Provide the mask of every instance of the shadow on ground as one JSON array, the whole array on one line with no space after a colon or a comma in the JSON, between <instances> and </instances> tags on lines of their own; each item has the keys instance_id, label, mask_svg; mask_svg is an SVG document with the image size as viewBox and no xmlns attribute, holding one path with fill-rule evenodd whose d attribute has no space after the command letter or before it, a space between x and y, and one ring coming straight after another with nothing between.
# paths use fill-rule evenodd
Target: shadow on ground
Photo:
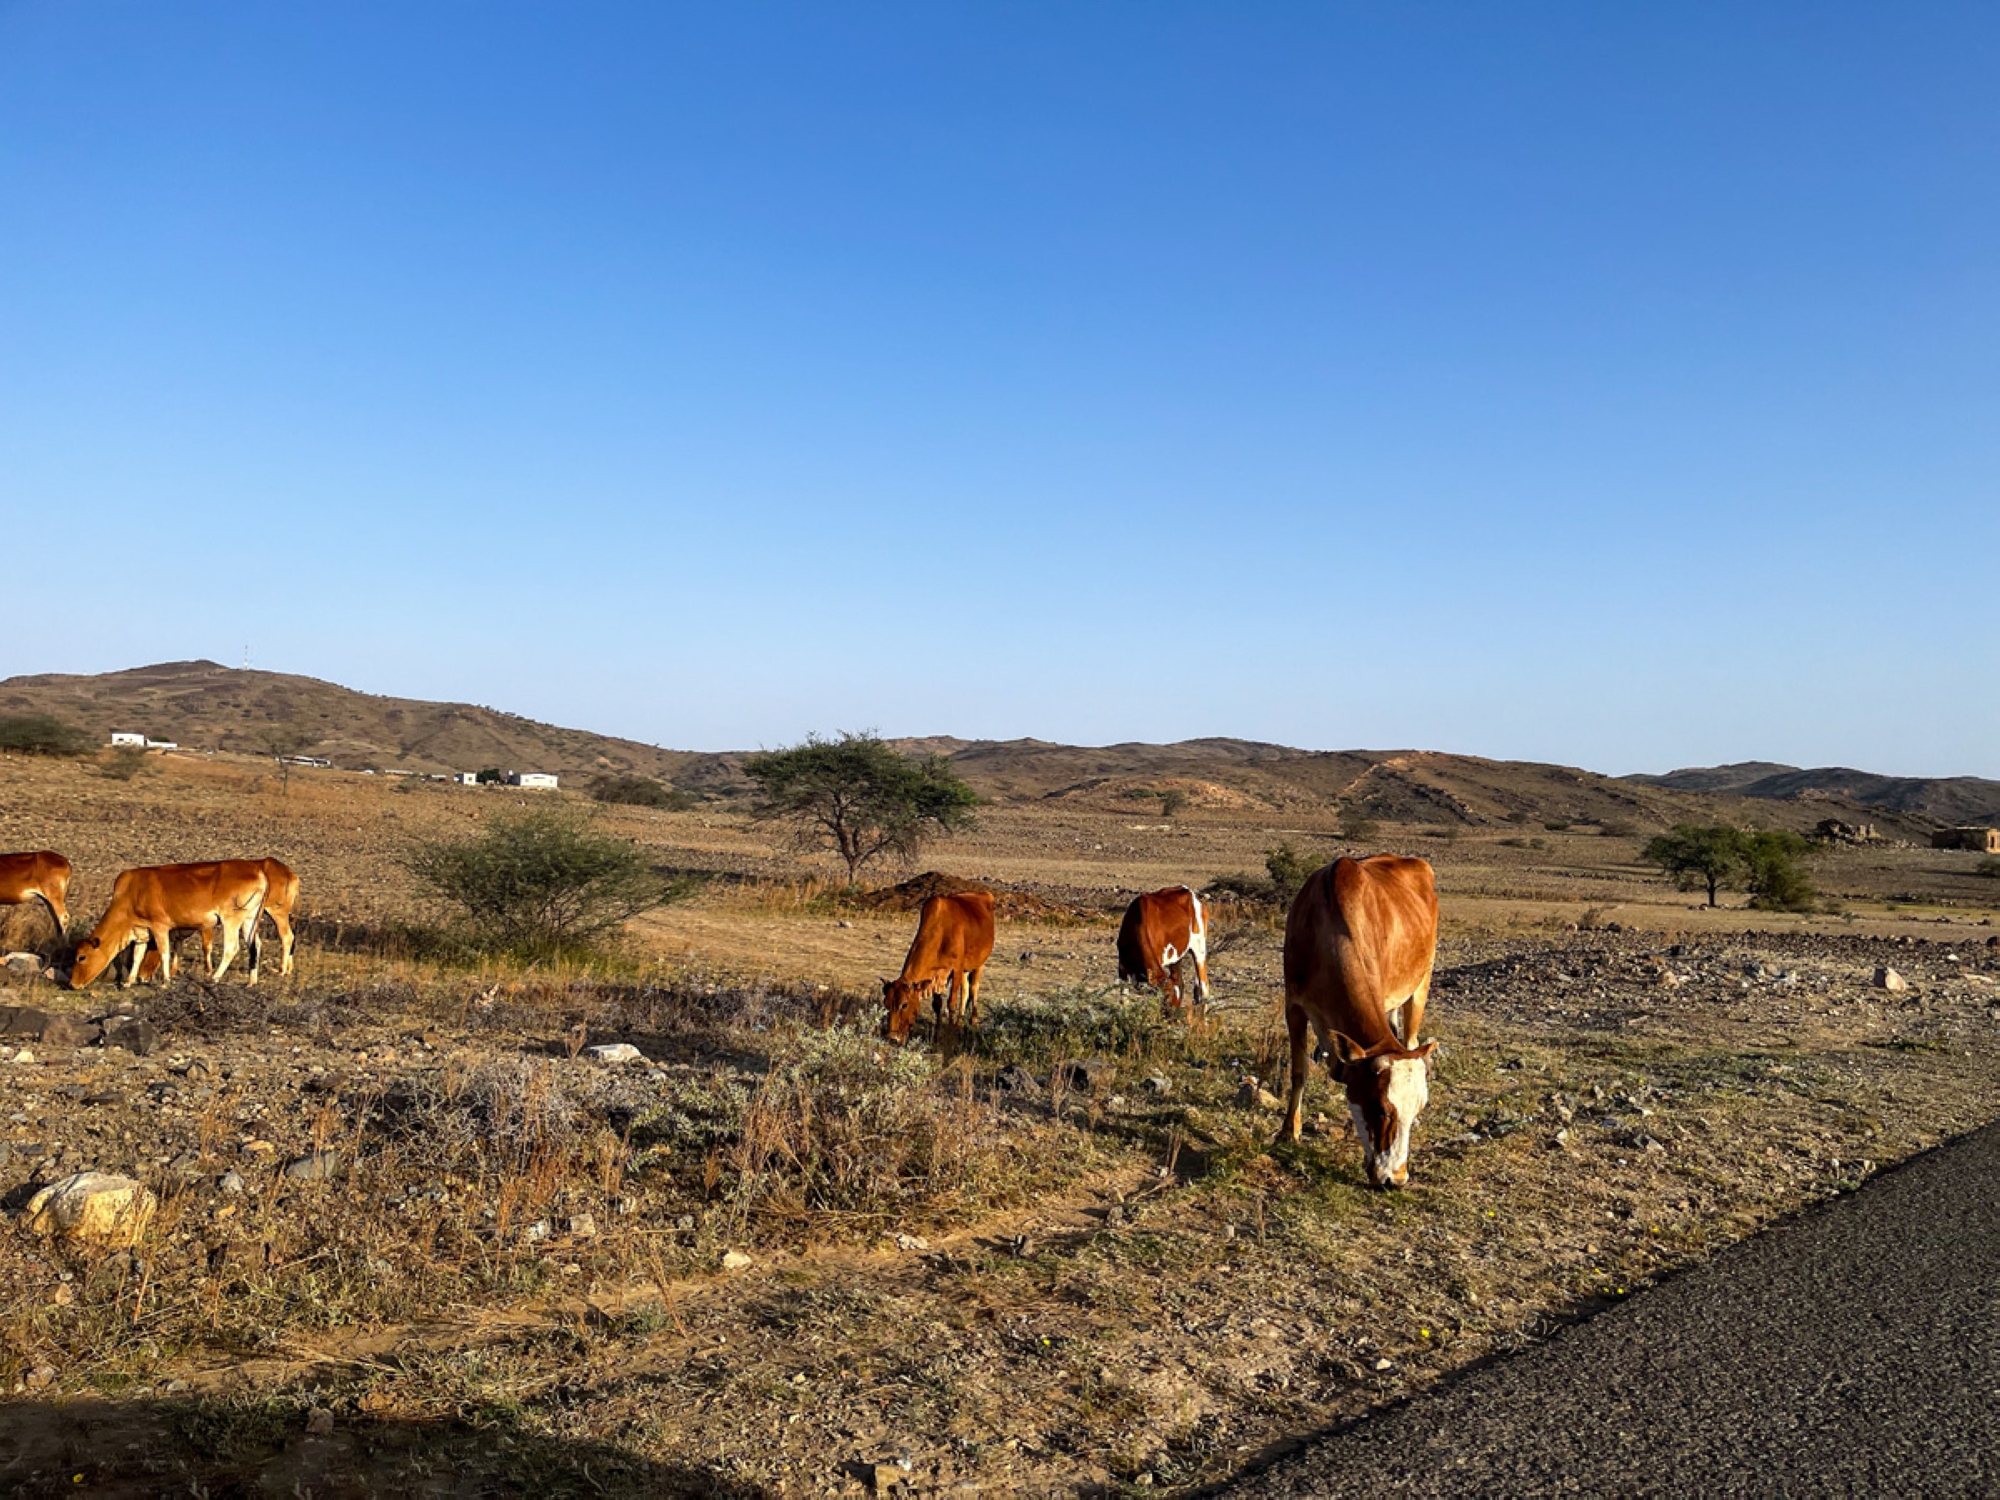
<instances>
[{"instance_id":1,"label":"shadow on ground","mask_svg":"<svg viewBox=\"0 0 2000 1500\"><path fill-rule=\"evenodd\" d=\"M745 1500L768 1493L700 1466L647 1460L613 1443L555 1438L522 1430L501 1416L485 1423L380 1419L346 1413L329 1422L295 1403L162 1398L127 1401L0 1401L0 1494L24 1497L84 1494L121 1500L167 1495L221 1497L258 1496L368 1497L391 1493L404 1497L565 1496L682 1496Z\"/></svg>"}]
</instances>

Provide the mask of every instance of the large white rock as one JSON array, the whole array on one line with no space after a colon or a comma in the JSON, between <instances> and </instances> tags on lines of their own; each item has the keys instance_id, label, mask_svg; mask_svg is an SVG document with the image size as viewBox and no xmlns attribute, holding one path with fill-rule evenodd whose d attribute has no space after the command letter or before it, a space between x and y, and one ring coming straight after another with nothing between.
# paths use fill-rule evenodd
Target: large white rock
<instances>
[{"instance_id":1,"label":"large white rock","mask_svg":"<svg viewBox=\"0 0 2000 1500\"><path fill-rule=\"evenodd\" d=\"M26 1205L27 1226L38 1233L88 1240L126 1249L137 1242L158 1208L153 1192L132 1179L107 1173L85 1172L68 1176L42 1189Z\"/></svg>"},{"instance_id":2,"label":"large white rock","mask_svg":"<svg viewBox=\"0 0 2000 1500\"><path fill-rule=\"evenodd\" d=\"M603 1063L615 1065L642 1062L646 1060L639 1049L628 1043L611 1043L591 1046L585 1049L588 1055Z\"/></svg>"}]
</instances>

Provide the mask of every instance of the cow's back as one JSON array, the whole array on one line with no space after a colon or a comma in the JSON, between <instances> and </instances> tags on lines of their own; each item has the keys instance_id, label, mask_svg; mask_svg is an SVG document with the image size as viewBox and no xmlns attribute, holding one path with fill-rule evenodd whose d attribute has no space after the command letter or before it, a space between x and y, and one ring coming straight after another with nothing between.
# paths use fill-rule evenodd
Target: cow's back
<instances>
[{"instance_id":1,"label":"cow's back","mask_svg":"<svg viewBox=\"0 0 2000 1500\"><path fill-rule=\"evenodd\" d=\"M259 862L267 880L266 907L289 913L296 904L300 885L299 878L293 870L275 858L268 857Z\"/></svg>"},{"instance_id":2,"label":"cow's back","mask_svg":"<svg viewBox=\"0 0 2000 1500\"><path fill-rule=\"evenodd\" d=\"M968 891L927 897L921 909L918 931L905 970L924 974L946 969L963 970L980 968L990 958L995 938L994 903L990 891Z\"/></svg>"},{"instance_id":3,"label":"cow's back","mask_svg":"<svg viewBox=\"0 0 2000 1500\"><path fill-rule=\"evenodd\" d=\"M1307 1000L1356 1040L1373 1042L1388 1034L1385 1007L1410 995L1427 978L1435 957L1437 910L1434 874L1426 860L1379 854L1362 860L1343 858L1309 876L1288 913L1283 955L1284 982L1288 1000Z\"/></svg>"}]
</instances>

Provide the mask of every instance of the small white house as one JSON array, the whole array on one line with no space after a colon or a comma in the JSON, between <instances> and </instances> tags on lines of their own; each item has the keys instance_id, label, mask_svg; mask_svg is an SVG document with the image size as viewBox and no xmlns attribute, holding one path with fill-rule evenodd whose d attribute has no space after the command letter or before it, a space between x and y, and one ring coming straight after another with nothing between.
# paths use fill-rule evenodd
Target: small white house
<instances>
[{"instance_id":1,"label":"small white house","mask_svg":"<svg viewBox=\"0 0 2000 1500\"><path fill-rule=\"evenodd\" d=\"M144 745L146 749L167 751L178 749L177 743L171 741L153 740L149 738L144 740Z\"/></svg>"},{"instance_id":2,"label":"small white house","mask_svg":"<svg viewBox=\"0 0 2000 1500\"><path fill-rule=\"evenodd\" d=\"M145 748L148 742L146 735L134 733L112 732L110 739L111 748Z\"/></svg>"},{"instance_id":3,"label":"small white house","mask_svg":"<svg viewBox=\"0 0 2000 1500\"><path fill-rule=\"evenodd\" d=\"M515 772L509 774L508 783L514 787L540 789L556 789L558 785L558 775L550 773L529 773Z\"/></svg>"},{"instance_id":4,"label":"small white house","mask_svg":"<svg viewBox=\"0 0 2000 1500\"><path fill-rule=\"evenodd\" d=\"M449 778L456 783L467 786L475 786L479 784L477 772L460 772Z\"/></svg>"}]
</instances>

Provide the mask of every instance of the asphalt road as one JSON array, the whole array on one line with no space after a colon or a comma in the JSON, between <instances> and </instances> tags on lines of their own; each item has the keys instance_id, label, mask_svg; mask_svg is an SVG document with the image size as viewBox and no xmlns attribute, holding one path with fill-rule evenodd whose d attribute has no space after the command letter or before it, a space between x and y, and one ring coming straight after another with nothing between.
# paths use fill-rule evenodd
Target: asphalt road
<instances>
[{"instance_id":1,"label":"asphalt road","mask_svg":"<svg viewBox=\"0 0 2000 1500\"><path fill-rule=\"evenodd\" d=\"M2000 1123L1959 1138L1801 1215L1522 1353L1476 1369L1448 1385L1357 1422L1220 1491L1234 1497L1382 1495L2000 1496Z\"/></svg>"}]
</instances>

